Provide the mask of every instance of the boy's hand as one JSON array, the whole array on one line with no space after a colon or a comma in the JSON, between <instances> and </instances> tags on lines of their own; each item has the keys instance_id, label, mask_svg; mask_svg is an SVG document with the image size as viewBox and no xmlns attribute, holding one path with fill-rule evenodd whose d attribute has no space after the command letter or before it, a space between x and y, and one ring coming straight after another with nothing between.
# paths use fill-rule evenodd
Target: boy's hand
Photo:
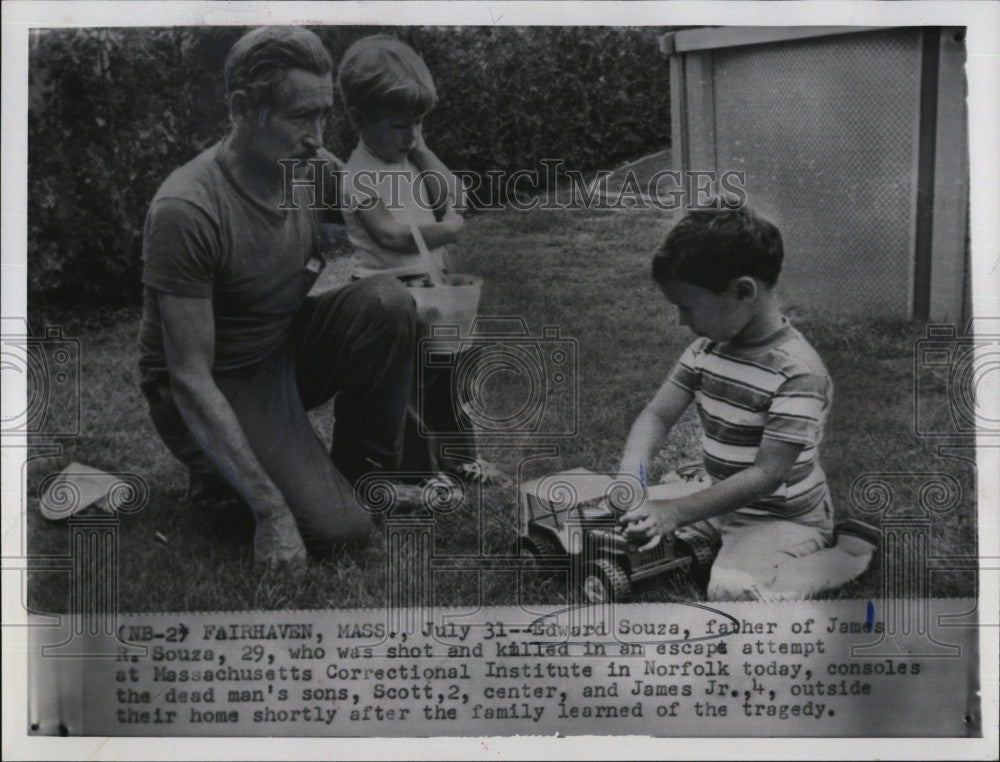
<instances>
[{"instance_id":1,"label":"boy's hand","mask_svg":"<svg viewBox=\"0 0 1000 762\"><path fill-rule=\"evenodd\" d=\"M415 143L409 154L409 158L422 173L426 173L423 180L437 219L440 223L446 213L466 209L466 201L463 186L448 168L425 144L422 132L417 132Z\"/></svg>"},{"instance_id":2,"label":"boy's hand","mask_svg":"<svg viewBox=\"0 0 1000 762\"><path fill-rule=\"evenodd\" d=\"M415 140L413 146L409 152L409 157L420 171L426 171L432 168L431 160L432 156L424 140L422 132L418 131L415 136Z\"/></svg>"},{"instance_id":3,"label":"boy's hand","mask_svg":"<svg viewBox=\"0 0 1000 762\"><path fill-rule=\"evenodd\" d=\"M680 525L676 513L671 507L672 500L651 505L647 503L622 517L626 538L634 544L645 543L640 546L639 551L648 550L656 546L662 536L673 533Z\"/></svg>"},{"instance_id":4,"label":"boy's hand","mask_svg":"<svg viewBox=\"0 0 1000 762\"><path fill-rule=\"evenodd\" d=\"M415 133L414 150L427 150L427 147L422 130L422 125L418 127Z\"/></svg>"},{"instance_id":5,"label":"boy's hand","mask_svg":"<svg viewBox=\"0 0 1000 762\"><path fill-rule=\"evenodd\" d=\"M452 209L448 208L439 221L443 228L457 236L462 232L465 222L463 218Z\"/></svg>"}]
</instances>

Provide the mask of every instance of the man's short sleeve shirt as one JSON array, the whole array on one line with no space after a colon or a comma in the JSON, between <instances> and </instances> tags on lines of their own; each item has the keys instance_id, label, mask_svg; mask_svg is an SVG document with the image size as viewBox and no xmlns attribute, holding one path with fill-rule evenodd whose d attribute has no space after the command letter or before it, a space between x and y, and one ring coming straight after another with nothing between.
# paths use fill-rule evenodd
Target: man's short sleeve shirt
<instances>
[{"instance_id":1,"label":"man's short sleeve shirt","mask_svg":"<svg viewBox=\"0 0 1000 762\"><path fill-rule=\"evenodd\" d=\"M144 313L140 331L141 365L147 369L165 369L158 294L212 299L215 325L215 372L225 372L253 365L279 349L291 333L294 317L311 284L306 264L317 253L318 231L316 212L305 206L287 210L266 207L241 189L221 162L219 145L212 147L175 172L163 183L153 200L146 220L143 242Z\"/></svg>"}]
</instances>

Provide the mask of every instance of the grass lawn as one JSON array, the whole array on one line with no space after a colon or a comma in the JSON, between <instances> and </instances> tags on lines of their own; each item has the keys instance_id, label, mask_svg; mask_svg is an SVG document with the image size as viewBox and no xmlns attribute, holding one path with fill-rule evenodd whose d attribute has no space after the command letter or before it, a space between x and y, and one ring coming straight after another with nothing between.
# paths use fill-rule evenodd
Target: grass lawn
<instances>
[{"instance_id":1,"label":"grass lawn","mask_svg":"<svg viewBox=\"0 0 1000 762\"><path fill-rule=\"evenodd\" d=\"M670 215L656 210L619 212L485 212L471 218L452 269L485 276L480 314L523 316L534 335L545 325L558 325L562 336L577 340L579 363L579 435L566 439L524 439L499 446L484 441L484 454L511 473L530 477L579 465L598 471L614 469L630 425L691 338L648 278L650 253L670 225ZM140 513L122 518L119 535L119 603L122 611L175 611L382 606L386 574L386 543L381 528L368 550L345 550L329 560L315 561L296 579L254 572L248 527L222 529L184 503L186 475L155 436L136 382L138 312L126 311L101 316L32 314L35 331L47 322L64 324L64 333L82 340L82 435L67 441L60 457L34 459L27 470L29 550L34 554L66 554L69 550L67 525L46 522L38 513L38 486L44 478L74 460L103 470L138 473L151 483L151 501ZM934 443L915 436L913 421L913 349L924 328L905 324L830 318L801 303L787 305L790 317L821 353L835 381L835 398L822 453L839 516L855 513L850 496L851 482L867 472L910 472L918 485L921 473L946 472L958 479L963 493L957 508L943 516L932 516L931 554L973 555L976 547L975 470L969 462L937 456ZM515 488L492 487L470 499L470 504L438 520L434 530L436 555L509 555L518 531ZM567 585L561 575L536 572L466 571L435 574L435 605L462 606L565 602ZM33 611L65 610L69 586L66 572L37 572L31 576L28 598ZM698 425L690 410L661 451L652 475L698 455ZM637 601L701 600L704 594L688 579L660 578L638 585ZM958 572L932 576L932 594L940 596L975 595L975 576ZM862 577L832 595L836 597L876 597L882 593L878 560ZM555 445L549 457L534 457L532 447ZM320 410L315 419L319 430L330 431ZM168 538L168 545L156 540L157 531ZM901 504L917 498L900 494Z\"/></svg>"}]
</instances>

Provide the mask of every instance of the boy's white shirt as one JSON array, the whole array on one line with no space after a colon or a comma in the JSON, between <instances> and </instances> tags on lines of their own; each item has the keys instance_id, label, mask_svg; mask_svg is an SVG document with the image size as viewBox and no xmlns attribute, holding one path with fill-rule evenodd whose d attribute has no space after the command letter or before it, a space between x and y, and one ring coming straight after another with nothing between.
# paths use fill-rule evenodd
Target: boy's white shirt
<instances>
[{"instance_id":1,"label":"boy's white shirt","mask_svg":"<svg viewBox=\"0 0 1000 762\"><path fill-rule=\"evenodd\" d=\"M408 158L395 162L385 162L374 153L360 140L345 166L344 186L345 204L344 215L346 232L354 250L351 258L352 274L356 277L379 275L403 276L425 274L426 270L419 254L404 254L384 248L375 241L365 228L357 213L357 205L369 199L372 192L385 203L391 213L403 224L432 224L437 220L429 205L425 185L421 182L416 184L417 197L414 192L415 181L421 170ZM445 246L430 251L439 268L444 268ZM398 189L395 208L391 205L393 185Z\"/></svg>"}]
</instances>

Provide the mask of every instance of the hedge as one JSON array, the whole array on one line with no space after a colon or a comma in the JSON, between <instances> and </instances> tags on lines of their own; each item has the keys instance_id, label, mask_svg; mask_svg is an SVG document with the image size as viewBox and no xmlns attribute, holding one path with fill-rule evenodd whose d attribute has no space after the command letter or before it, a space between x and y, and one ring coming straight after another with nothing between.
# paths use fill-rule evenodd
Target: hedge
<instances>
[{"instance_id":1,"label":"hedge","mask_svg":"<svg viewBox=\"0 0 1000 762\"><path fill-rule=\"evenodd\" d=\"M168 173L223 136L228 126L220 76L226 52L247 29L237 28L39 30L33 34L29 64L28 271L30 303L134 305L141 297L141 232L148 201ZM657 52L657 37L664 29L587 27L402 27L389 30L360 27L321 27L316 30L336 58L355 39L375 31L392 31L421 52L435 77L441 102L424 123L428 143L451 168L475 171L535 169L543 158L560 158L567 168L583 170L610 169L622 162L664 148L670 139L667 61ZM339 108L326 140L334 152L346 157L356 140Z\"/></svg>"}]
</instances>

